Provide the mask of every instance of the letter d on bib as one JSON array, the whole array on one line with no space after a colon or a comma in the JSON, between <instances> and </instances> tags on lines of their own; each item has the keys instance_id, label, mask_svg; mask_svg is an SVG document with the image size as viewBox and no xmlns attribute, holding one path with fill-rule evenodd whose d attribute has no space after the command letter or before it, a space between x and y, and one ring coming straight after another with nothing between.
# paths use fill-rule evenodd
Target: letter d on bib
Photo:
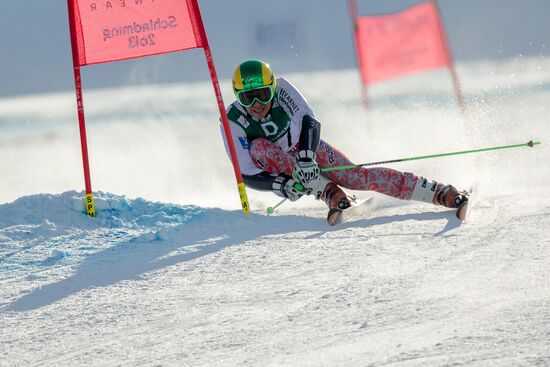
<instances>
[{"instance_id":1,"label":"letter d on bib","mask_svg":"<svg viewBox=\"0 0 550 367\"><path fill-rule=\"evenodd\" d=\"M276 134L278 131L278 126L273 122L265 122L260 125L262 128L266 136L276 135Z\"/></svg>"}]
</instances>

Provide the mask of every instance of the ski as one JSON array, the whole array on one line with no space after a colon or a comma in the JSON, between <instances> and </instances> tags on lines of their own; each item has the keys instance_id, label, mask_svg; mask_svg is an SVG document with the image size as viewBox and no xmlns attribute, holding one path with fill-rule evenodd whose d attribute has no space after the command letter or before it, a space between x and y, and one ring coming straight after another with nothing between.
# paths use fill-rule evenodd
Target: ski
<instances>
[{"instance_id":1,"label":"ski","mask_svg":"<svg viewBox=\"0 0 550 367\"><path fill-rule=\"evenodd\" d=\"M468 200L465 200L458 206L455 213L457 218L462 221L465 221L468 211Z\"/></svg>"},{"instance_id":2,"label":"ski","mask_svg":"<svg viewBox=\"0 0 550 367\"><path fill-rule=\"evenodd\" d=\"M462 191L461 193L464 197L463 201L459 204L455 211L455 214L457 218L461 221L465 221L466 220L469 213L470 196L472 193L472 188L469 189L471 190L466 191Z\"/></svg>"},{"instance_id":3,"label":"ski","mask_svg":"<svg viewBox=\"0 0 550 367\"><path fill-rule=\"evenodd\" d=\"M371 197L364 199L354 199L350 201L351 206L345 209L333 208L329 210L327 217L327 223L332 226L345 222L350 216L364 205L368 204L372 199ZM455 216L461 221L465 221L469 214L469 205L470 203L469 198L471 194L471 191L465 191L464 194L466 198L455 210Z\"/></svg>"},{"instance_id":4,"label":"ski","mask_svg":"<svg viewBox=\"0 0 550 367\"><path fill-rule=\"evenodd\" d=\"M350 202L352 205L345 209L333 208L329 210L327 217L327 223L332 226L342 223L348 217L360 207L365 204L369 203L372 199L372 197L364 199L358 199L354 197Z\"/></svg>"},{"instance_id":5,"label":"ski","mask_svg":"<svg viewBox=\"0 0 550 367\"><path fill-rule=\"evenodd\" d=\"M469 198L471 194L471 189L470 191L466 191L464 192L465 198L458 206L455 211L455 214L457 218L461 221L465 221L467 218L469 214L469 210L470 200Z\"/></svg>"}]
</instances>

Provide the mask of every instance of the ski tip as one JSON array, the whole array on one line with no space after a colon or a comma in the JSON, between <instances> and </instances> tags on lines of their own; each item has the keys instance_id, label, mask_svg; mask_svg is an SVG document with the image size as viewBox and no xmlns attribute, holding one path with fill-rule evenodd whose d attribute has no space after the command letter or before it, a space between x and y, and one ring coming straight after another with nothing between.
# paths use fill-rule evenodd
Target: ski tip
<instances>
[{"instance_id":1,"label":"ski tip","mask_svg":"<svg viewBox=\"0 0 550 367\"><path fill-rule=\"evenodd\" d=\"M327 223L332 226L338 224L341 218L343 210L341 209L335 208L331 208L333 209L330 209L328 214L327 217Z\"/></svg>"},{"instance_id":2,"label":"ski tip","mask_svg":"<svg viewBox=\"0 0 550 367\"><path fill-rule=\"evenodd\" d=\"M460 204L456 210L456 216L459 220L464 221L466 220L466 218L468 210L468 203L469 205L468 199Z\"/></svg>"}]
</instances>

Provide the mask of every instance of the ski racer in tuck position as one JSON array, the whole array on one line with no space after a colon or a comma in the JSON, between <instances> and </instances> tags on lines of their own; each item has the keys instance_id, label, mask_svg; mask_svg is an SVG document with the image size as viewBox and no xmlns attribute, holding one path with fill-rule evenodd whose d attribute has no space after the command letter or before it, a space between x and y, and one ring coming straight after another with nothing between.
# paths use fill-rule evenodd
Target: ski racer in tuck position
<instances>
[{"instance_id":1,"label":"ski racer in tuck position","mask_svg":"<svg viewBox=\"0 0 550 367\"><path fill-rule=\"evenodd\" d=\"M380 167L367 168L363 167L321 173L321 168L354 164L339 150L320 138L321 125L303 96L290 82L283 78L276 79L269 65L261 60L248 60L237 66L232 80L233 90L237 99L226 109L244 184L253 189L273 192L279 196L294 201L305 195L311 195L327 204L329 208L327 220L330 225L337 223L343 211L353 205L353 200L341 187L353 190L371 190L403 200L415 200L458 209L457 216L464 219L468 196L451 185L446 185L417 176L411 173Z\"/></svg>"}]
</instances>

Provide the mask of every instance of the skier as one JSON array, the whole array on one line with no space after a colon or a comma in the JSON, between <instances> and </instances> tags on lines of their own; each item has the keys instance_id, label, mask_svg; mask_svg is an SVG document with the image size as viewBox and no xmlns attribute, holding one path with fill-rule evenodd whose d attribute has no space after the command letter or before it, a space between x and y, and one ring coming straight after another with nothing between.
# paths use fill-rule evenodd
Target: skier
<instances>
[{"instance_id":1,"label":"skier","mask_svg":"<svg viewBox=\"0 0 550 367\"><path fill-rule=\"evenodd\" d=\"M290 82L283 78L276 78L268 64L260 60L253 59L244 62L235 69L232 82L236 100L226 109L239 163L244 182L248 187L259 190L272 191L279 196L294 201L305 195L311 195L327 204L329 208L327 220L330 225L336 224L343 211L352 205L353 201L340 186L352 190L371 190L400 199L421 201L458 209L457 216L464 219L468 196L451 185L446 185L409 173L381 167L370 168L362 167L321 173L320 168L354 164L342 152L320 138L321 125L303 96ZM225 135L222 131L226 148Z\"/></svg>"}]
</instances>

